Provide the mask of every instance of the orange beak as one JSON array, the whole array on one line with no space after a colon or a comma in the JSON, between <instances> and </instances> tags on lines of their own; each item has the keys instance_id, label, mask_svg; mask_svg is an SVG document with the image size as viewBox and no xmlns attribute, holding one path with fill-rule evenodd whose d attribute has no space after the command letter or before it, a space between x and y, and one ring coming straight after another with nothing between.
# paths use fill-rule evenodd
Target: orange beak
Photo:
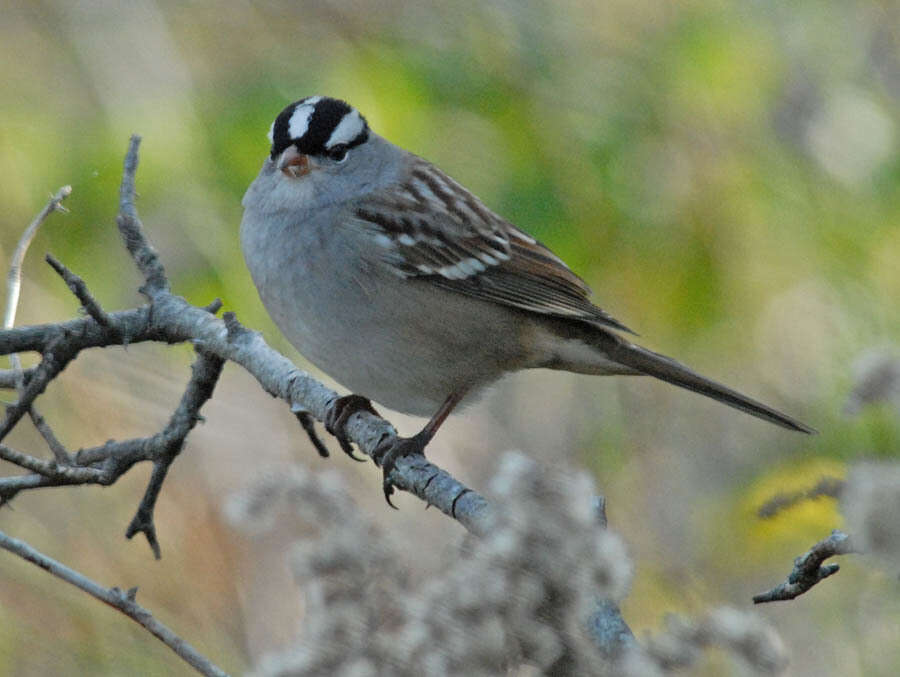
<instances>
[{"instance_id":1,"label":"orange beak","mask_svg":"<svg viewBox=\"0 0 900 677\"><path fill-rule=\"evenodd\" d=\"M278 168L287 176L291 178L298 178L310 172L310 164L308 156L299 152L294 145L290 145L285 150L280 157L277 164Z\"/></svg>"}]
</instances>

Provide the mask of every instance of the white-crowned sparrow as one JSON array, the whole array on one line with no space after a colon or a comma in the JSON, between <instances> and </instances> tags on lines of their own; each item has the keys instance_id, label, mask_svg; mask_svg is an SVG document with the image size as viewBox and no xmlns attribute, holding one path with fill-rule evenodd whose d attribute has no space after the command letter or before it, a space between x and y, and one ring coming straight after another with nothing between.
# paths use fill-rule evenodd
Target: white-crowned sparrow
<instances>
[{"instance_id":1,"label":"white-crowned sparrow","mask_svg":"<svg viewBox=\"0 0 900 677\"><path fill-rule=\"evenodd\" d=\"M430 163L398 147L371 131L359 112L338 99L314 96L290 104L277 116L269 133L272 150L244 198L241 239L244 255L265 307L286 337L309 360L359 396L342 398L333 407L328 429L340 436L347 417L373 399L399 412L433 417L420 433L392 447L378 460L387 471L399 455L422 451L454 406L473 400L482 389L509 371L541 367L590 374L646 374L694 391L786 428L812 433L811 429L793 418L693 372L676 361L631 343L618 333L630 331L590 301L587 285L545 246L486 207L477 197Z\"/></svg>"}]
</instances>

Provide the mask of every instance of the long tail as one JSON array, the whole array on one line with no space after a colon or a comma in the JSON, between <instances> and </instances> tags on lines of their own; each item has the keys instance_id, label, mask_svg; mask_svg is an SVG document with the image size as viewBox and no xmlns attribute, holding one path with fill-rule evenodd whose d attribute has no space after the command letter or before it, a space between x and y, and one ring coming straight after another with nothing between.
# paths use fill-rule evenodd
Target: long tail
<instances>
[{"instance_id":1,"label":"long tail","mask_svg":"<svg viewBox=\"0 0 900 677\"><path fill-rule=\"evenodd\" d=\"M789 416L723 385L702 376L669 357L651 351L612 334L603 331L599 336L595 333L593 342L609 359L626 366L641 374L645 374L704 395L759 418L789 429L813 435L816 430Z\"/></svg>"}]
</instances>

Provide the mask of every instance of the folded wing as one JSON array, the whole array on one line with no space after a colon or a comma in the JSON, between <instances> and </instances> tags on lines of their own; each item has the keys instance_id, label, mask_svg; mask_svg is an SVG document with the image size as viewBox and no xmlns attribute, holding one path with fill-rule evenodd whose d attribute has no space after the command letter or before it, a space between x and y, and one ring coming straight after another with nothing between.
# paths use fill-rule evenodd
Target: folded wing
<instances>
[{"instance_id":1,"label":"folded wing","mask_svg":"<svg viewBox=\"0 0 900 677\"><path fill-rule=\"evenodd\" d=\"M376 194L355 206L353 216L357 225L373 230L380 250L373 253L373 257L390 266L395 273L405 278L422 277L441 287L476 298L554 317L575 319L624 331L631 330L589 301L589 287L545 246L493 212L459 184L429 163L415 157L408 181Z\"/></svg>"}]
</instances>

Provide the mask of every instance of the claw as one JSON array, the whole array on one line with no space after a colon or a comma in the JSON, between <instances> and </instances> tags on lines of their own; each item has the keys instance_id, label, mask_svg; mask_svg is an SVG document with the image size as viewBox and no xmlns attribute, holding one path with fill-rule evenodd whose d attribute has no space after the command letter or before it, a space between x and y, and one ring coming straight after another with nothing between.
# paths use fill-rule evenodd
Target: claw
<instances>
[{"instance_id":1,"label":"claw","mask_svg":"<svg viewBox=\"0 0 900 677\"><path fill-rule=\"evenodd\" d=\"M426 429L410 438L395 438L380 443L373 452L372 456L376 464L380 465L383 471L383 489L386 501L392 507L396 509L390 498L394 493L395 486L390 476L395 467L398 460L411 455L420 455L424 457L424 450L433 435Z\"/></svg>"},{"instance_id":2,"label":"claw","mask_svg":"<svg viewBox=\"0 0 900 677\"><path fill-rule=\"evenodd\" d=\"M315 430L312 416L307 411L295 411L295 415L301 425L307 434L310 440L320 457L325 458L329 457L329 452L319 437Z\"/></svg>"},{"instance_id":3,"label":"claw","mask_svg":"<svg viewBox=\"0 0 900 677\"><path fill-rule=\"evenodd\" d=\"M385 476L383 483L383 490L386 501L391 508L398 510L397 506L392 502L391 497L395 490L393 483Z\"/></svg>"},{"instance_id":4,"label":"claw","mask_svg":"<svg viewBox=\"0 0 900 677\"><path fill-rule=\"evenodd\" d=\"M361 396L352 394L334 400L326 415L325 424L326 431L335 436L344 452L355 461L362 462L366 460L355 455L352 445L345 432L345 424L352 415L360 411L366 411L379 417L378 412L373 408L370 400Z\"/></svg>"}]
</instances>

